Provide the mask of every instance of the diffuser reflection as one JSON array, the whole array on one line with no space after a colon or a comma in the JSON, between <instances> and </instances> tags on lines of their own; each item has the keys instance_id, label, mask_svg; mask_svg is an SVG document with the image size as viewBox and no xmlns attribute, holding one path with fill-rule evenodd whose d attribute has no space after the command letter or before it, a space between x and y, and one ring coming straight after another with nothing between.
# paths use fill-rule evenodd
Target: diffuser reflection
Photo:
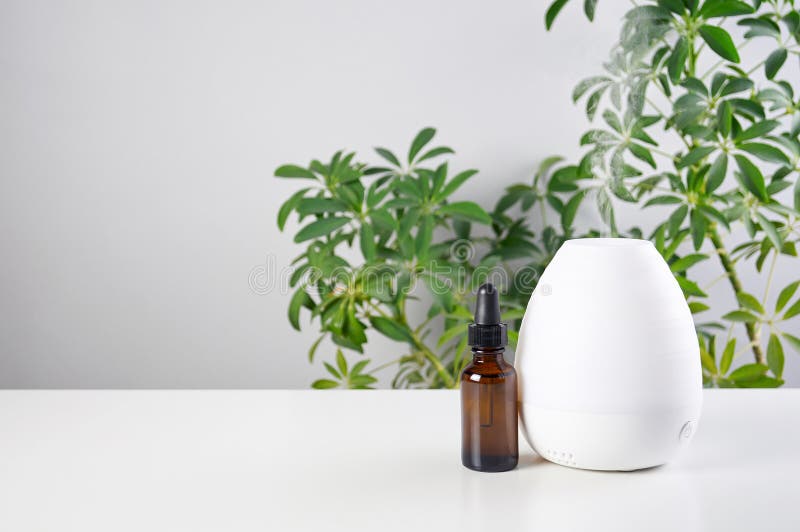
<instances>
[{"instance_id":1,"label":"diffuser reflection","mask_svg":"<svg viewBox=\"0 0 800 532\"><path fill-rule=\"evenodd\" d=\"M462 484L462 503L464 508L509 509L501 512L490 511L466 512L461 516L463 526L472 529L514 530L519 529L548 532L605 530L626 531L674 531L691 532L703 529L696 495L692 486L684 476L671 472L668 466L631 473L599 472L573 469L552 464L534 455L521 455L518 470L500 475L484 475L466 474Z\"/></svg>"}]
</instances>

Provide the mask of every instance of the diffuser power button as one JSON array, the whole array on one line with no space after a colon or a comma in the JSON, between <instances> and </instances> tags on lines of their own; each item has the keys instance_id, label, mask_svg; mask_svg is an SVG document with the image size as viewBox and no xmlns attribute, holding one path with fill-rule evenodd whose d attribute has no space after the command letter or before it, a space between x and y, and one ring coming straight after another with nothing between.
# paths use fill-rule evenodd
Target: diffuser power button
<instances>
[{"instance_id":1,"label":"diffuser power button","mask_svg":"<svg viewBox=\"0 0 800 532\"><path fill-rule=\"evenodd\" d=\"M679 436L680 439L685 441L690 439L694 431L694 425L691 421L687 421L683 426L680 431Z\"/></svg>"}]
</instances>

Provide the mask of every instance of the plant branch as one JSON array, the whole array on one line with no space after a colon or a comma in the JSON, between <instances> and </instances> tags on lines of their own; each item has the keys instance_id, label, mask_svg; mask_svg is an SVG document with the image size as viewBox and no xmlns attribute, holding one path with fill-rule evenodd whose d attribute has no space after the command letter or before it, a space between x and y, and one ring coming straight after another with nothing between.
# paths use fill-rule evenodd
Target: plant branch
<instances>
[{"instance_id":1,"label":"plant branch","mask_svg":"<svg viewBox=\"0 0 800 532\"><path fill-rule=\"evenodd\" d=\"M393 365L394 365L401 361L403 357L401 357L390 361L371 369L369 373L375 373Z\"/></svg>"},{"instance_id":2,"label":"plant branch","mask_svg":"<svg viewBox=\"0 0 800 532\"><path fill-rule=\"evenodd\" d=\"M738 295L744 291L734 265L725 247L717 228L714 226L709 229L708 233L713 244L722 266L726 273L731 286L735 294ZM752 349L756 362L764 364L767 361L760 344L759 332L753 323L747 322L745 326L748 338L752 345Z\"/></svg>"},{"instance_id":3,"label":"plant branch","mask_svg":"<svg viewBox=\"0 0 800 532\"><path fill-rule=\"evenodd\" d=\"M421 340L418 335L412 333L415 347L420 350L434 367L447 388L455 388L456 381L453 378L442 363L438 356L431 351Z\"/></svg>"},{"instance_id":4,"label":"plant branch","mask_svg":"<svg viewBox=\"0 0 800 532\"><path fill-rule=\"evenodd\" d=\"M767 279L762 301L762 306L766 309L767 300L769 292L773 278L777 260L778 256L777 250L771 262L770 268Z\"/></svg>"}]
</instances>

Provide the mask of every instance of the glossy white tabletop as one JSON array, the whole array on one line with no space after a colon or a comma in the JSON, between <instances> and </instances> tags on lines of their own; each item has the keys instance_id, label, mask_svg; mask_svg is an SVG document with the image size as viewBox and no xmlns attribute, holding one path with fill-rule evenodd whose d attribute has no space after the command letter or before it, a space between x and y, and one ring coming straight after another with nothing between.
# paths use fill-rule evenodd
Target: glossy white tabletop
<instances>
[{"instance_id":1,"label":"glossy white tabletop","mask_svg":"<svg viewBox=\"0 0 800 532\"><path fill-rule=\"evenodd\" d=\"M460 463L458 392L448 391L8 391L0 392L0 530L10 532L215 531L436 530L529 531L733 531L800 530L800 390L706 390L704 412L695 440L675 464L634 473L602 473L569 469L542 461L521 441L520 467L508 473L484 474L465 470Z\"/></svg>"}]
</instances>

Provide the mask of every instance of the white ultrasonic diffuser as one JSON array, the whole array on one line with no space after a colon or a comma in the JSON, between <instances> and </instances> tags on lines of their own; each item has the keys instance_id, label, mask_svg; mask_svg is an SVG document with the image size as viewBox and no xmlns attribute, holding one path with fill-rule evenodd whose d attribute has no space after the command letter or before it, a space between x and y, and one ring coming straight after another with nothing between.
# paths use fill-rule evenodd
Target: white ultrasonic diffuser
<instances>
[{"instance_id":1,"label":"white ultrasonic diffuser","mask_svg":"<svg viewBox=\"0 0 800 532\"><path fill-rule=\"evenodd\" d=\"M701 412L702 382L698 342L689 309L682 291L666 263L650 241L614 238L589 238L566 240L544 272L531 296L520 331L515 364L519 380L520 414L524 436L537 453L551 462L578 468L598 470L634 470L660 465L672 459L692 439Z\"/></svg>"}]
</instances>

